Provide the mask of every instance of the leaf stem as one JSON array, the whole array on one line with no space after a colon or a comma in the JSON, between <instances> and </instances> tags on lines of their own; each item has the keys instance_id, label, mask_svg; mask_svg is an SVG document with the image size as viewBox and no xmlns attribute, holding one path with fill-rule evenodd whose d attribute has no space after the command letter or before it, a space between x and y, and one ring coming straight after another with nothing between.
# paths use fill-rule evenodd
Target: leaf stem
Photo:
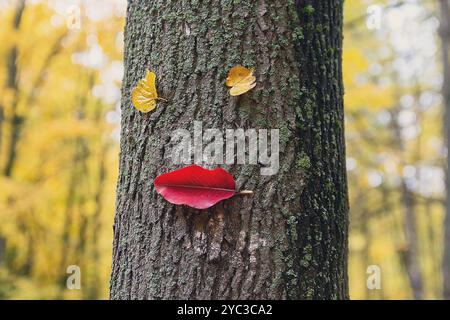
<instances>
[{"instance_id":1,"label":"leaf stem","mask_svg":"<svg viewBox=\"0 0 450 320\"><path fill-rule=\"evenodd\" d=\"M253 191L251 190L243 190L237 193L240 195L252 195L253 193Z\"/></svg>"}]
</instances>

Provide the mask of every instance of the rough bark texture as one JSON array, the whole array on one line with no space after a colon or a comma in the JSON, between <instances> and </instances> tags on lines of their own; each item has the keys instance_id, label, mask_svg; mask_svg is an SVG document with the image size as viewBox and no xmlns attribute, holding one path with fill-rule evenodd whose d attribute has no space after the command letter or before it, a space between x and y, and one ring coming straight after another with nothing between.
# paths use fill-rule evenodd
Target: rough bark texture
<instances>
[{"instance_id":1,"label":"rough bark texture","mask_svg":"<svg viewBox=\"0 0 450 320\"><path fill-rule=\"evenodd\" d=\"M342 43L342 1L235 1L231 0L213 1L145 1L129 0L125 37L125 73L123 85L120 171L117 190L117 209L114 227L113 265L110 288L111 299L264 299L348 299L347 256L348 205L345 163L343 92L341 65ZM154 191L153 182L156 176L175 168L170 157L172 131L181 128L193 131L193 121L203 121L203 128L233 129L238 128L280 128L280 171L274 176L261 176L259 165L223 165L236 178L238 187L253 190L254 197L235 197L207 210L196 210L168 203ZM158 93L168 99L169 103L158 102L158 109L148 115L139 114L132 106L129 92L143 76L147 67L156 72ZM224 83L228 69L237 64L255 68L258 84L256 88L241 97L230 97Z\"/></svg>"},{"instance_id":2,"label":"rough bark texture","mask_svg":"<svg viewBox=\"0 0 450 320\"><path fill-rule=\"evenodd\" d=\"M446 139L447 150L450 150L450 1L446 0L440 0L440 12L441 22L440 29L441 46L443 75L443 82L442 93L444 104L444 132ZM450 157L447 155L446 180L446 215L444 223L443 265L443 299L450 299L450 178L449 174L450 162Z\"/></svg>"}]
</instances>

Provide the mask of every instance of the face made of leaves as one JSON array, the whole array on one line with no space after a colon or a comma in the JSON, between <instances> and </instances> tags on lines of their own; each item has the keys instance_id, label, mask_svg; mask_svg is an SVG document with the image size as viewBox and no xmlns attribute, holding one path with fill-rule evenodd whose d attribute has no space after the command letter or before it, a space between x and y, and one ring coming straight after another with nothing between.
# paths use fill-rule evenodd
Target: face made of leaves
<instances>
[{"instance_id":1,"label":"face made of leaves","mask_svg":"<svg viewBox=\"0 0 450 320\"><path fill-rule=\"evenodd\" d=\"M145 78L140 80L132 92L132 102L135 108L143 113L147 113L155 109L157 103L158 97L156 89L156 77L155 73L147 70Z\"/></svg>"},{"instance_id":2,"label":"face made of leaves","mask_svg":"<svg viewBox=\"0 0 450 320\"><path fill-rule=\"evenodd\" d=\"M249 69L239 65L233 67L229 72L226 81L226 86L231 87L230 92L230 96L238 96L242 94L247 92L256 86L256 78L253 74L255 69Z\"/></svg>"}]
</instances>

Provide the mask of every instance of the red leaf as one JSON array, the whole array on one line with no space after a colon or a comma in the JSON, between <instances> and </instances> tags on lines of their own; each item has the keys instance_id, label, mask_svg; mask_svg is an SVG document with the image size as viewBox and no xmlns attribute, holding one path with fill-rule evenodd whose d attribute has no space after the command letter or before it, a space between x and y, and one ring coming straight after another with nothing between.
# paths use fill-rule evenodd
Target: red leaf
<instances>
[{"instance_id":1,"label":"red leaf","mask_svg":"<svg viewBox=\"0 0 450 320\"><path fill-rule=\"evenodd\" d=\"M222 200L227 199L235 195L235 183L233 177L225 170L221 168L217 168L213 170L208 170L196 165L192 165L187 167L162 174L155 179L154 184L156 191L164 197L169 202L177 205L184 204L197 209L205 209L210 207Z\"/></svg>"}]
</instances>

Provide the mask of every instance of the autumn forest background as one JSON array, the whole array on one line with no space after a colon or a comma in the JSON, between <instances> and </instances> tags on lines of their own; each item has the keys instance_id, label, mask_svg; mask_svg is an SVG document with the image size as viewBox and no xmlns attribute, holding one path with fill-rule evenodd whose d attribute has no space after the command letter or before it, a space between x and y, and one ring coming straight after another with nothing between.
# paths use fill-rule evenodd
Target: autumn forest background
<instances>
[{"instance_id":1,"label":"autumn forest background","mask_svg":"<svg viewBox=\"0 0 450 320\"><path fill-rule=\"evenodd\" d=\"M112 238L119 145L121 80L123 73L123 34L127 0L0 0L0 169L0 299L107 299L111 266ZM443 0L345 0L344 65L347 160L350 198L349 278L351 299L443 299L443 270L445 199L445 173L447 150L444 135L445 101L443 93L444 71L450 66L442 44L450 30L442 29ZM79 265L82 275L82 290L67 290L67 265ZM381 289L370 290L367 286L368 267L376 265L381 270Z\"/></svg>"}]
</instances>

